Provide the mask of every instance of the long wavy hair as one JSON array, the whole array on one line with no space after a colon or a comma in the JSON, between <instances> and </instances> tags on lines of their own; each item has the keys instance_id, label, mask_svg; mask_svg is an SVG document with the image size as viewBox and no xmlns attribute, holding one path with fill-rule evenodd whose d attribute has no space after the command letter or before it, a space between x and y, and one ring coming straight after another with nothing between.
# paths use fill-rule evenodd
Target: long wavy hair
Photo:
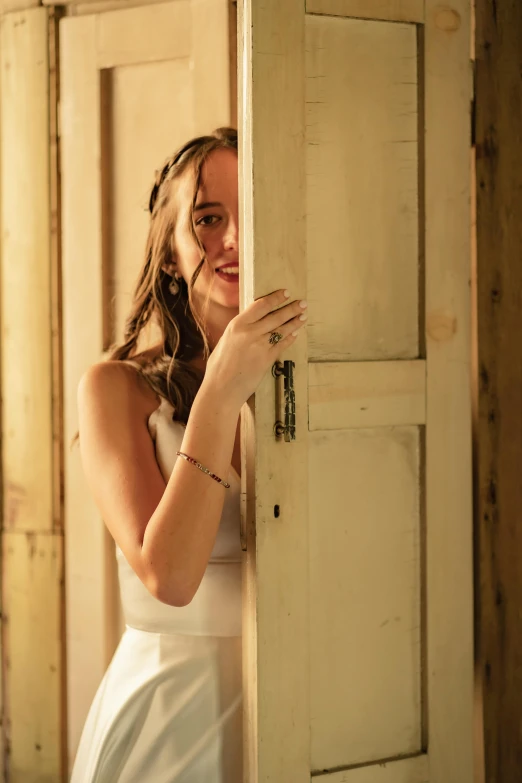
<instances>
[{"instance_id":1,"label":"long wavy hair","mask_svg":"<svg viewBox=\"0 0 522 783\"><path fill-rule=\"evenodd\" d=\"M193 305L193 289L202 268L207 261L205 250L197 235L194 218L194 209L200 184L203 164L210 154L216 149L230 149L237 152L237 130L225 127L216 130L210 134L194 138L179 148L158 173L149 197L150 224L146 246L144 264L139 274L134 293L130 312L125 324L123 343L110 346L105 357L107 361L126 360L136 355L138 340L144 328L151 322L159 327L163 348L156 357L143 364L139 371L158 394L170 402L174 410L172 418L186 424L191 407L203 378L202 372L191 364L191 360L202 356L206 361L210 352L205 326L205 318L210 296L210 287L202 314L198 313ZM178 281L180 290L174 294L170 291L171 275L163 268L175 265L174 233L176 216L171 201L173 185L190 167L194 172L194 185L190 218L191 233L201 252L201 260L188 284L181 276Z\"/></svg>"}]
</instances>

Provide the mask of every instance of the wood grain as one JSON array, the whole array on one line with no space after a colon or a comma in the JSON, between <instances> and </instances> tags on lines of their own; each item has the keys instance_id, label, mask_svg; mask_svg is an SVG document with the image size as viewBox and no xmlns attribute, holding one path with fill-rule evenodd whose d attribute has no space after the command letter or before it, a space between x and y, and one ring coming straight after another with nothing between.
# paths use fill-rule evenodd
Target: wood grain
<instances>
[{"instance_id":1,"label":"wood grain","mask_svg":"<svg viewBox=\"0 0 522 783\"><path fill-rule=\"evenodd\" d=\"M478 443L478 531L479 641L478 648L482 679L485 768L485 779L490 783L520 780L522 773L522 745L520 731L522 723L522 627L521 623L522 587L520 510L522 506L522 483L520 474L522 459L522 232L522 147L519 140L522 120L522 3L494 3L476 0L476 133L478 373L479 394Z\"/></svg>"},{"instance_id":2,"label":"wood grain","mask_svg":"<svg viewBox=\"0 0 522 783\"><path fill-rule=\"evenodd\" d=\"M59 261L56 251L56 233L52 231L50 192L51 152L56 152L55 128L50 117L50 74L48 10L39 8L10 13L2 18L0 46L2 108L1 117L1 175L2 415L3 510L2 543L2 646L3 688L2 720L4 745L3 769L9 782L48 783L62 779L63 771L63 657L63 582L61 492L59 365L57 307Z\"/></svg>"},{"instance_id":3,"label":"wood grain","mask_svg":"<svg viewBox=\"0 0 522 783\"><path fill-rule=\"evenodd\" d=\"M350 18L356 18L389 21L420 23L424 23L424 0L306 0L306 12L310 14L329 15Z\"/></svg>"},{"instance_id":4,"label":"wood grain","mask_svg":"<svg viewBox=\"0 0 522 783\"><path fill-rule=\"evenodd\" d=\"M436 783L470 783L473 779L472 718L473 692L473 611L470 352L470 179L469 174L471 71L469 58L470 10L468 0L459 0L450 7L442 6L435 0L427 0L424 39L425 210L427 410L426 455L427 662L428 736L430 779Z\"/></svg>"}]
</instances>

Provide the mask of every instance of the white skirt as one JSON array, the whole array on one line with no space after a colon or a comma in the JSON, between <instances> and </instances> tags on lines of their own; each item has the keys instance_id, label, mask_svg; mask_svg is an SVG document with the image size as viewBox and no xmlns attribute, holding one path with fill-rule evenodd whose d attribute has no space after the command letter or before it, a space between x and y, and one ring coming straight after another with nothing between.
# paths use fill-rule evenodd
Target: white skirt
<instances>
[{"instance_id":1,"label":"white skirt","mask_svg":"<svg viewBox=\"0 0 522 783\"><path fill-rule=\"evenodd\" d=\"M93 701L84 727L72 772L71 783L242 783L242 712L241 637L227 637L174 635L138 630L128 625Z\"/></svg>"}]
</instances>

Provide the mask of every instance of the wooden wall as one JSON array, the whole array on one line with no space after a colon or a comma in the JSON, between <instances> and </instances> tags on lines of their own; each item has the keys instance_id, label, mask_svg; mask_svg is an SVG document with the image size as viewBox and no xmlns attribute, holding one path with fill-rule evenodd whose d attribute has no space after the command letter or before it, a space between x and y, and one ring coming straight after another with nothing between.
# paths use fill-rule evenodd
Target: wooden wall
<instances>
[{"instance_id":1,"label":"wooden wall","mask_svg":"<svg viewBox=\"0 0 522 783\"><path fill-rule=\"evenodd\" d=\"M54 13L41 7L5 15L1 20L0 61L2 110L0 123L1 251L1 293L2 490L2 712L3 772L9 783L50 783L59 780L63 771L63 545L61 467L60 335L58 209L56 115L56 78Z\"/></svg>"},{"instance_id":2,"label":"wooden wall","mask_svg":"<svg viewBox=\"0 0 522 783\"><path fill-rule=\"evenodd\" d=\"M478 582L479 658L482 672L485 775L486 783L511 783L522 779L522 499L522 69L522 4L517 0L495 3L488 0L476 0L476 113L478 370L479 392L477 516L478 524Z\"/></svg>"}]
</instances>

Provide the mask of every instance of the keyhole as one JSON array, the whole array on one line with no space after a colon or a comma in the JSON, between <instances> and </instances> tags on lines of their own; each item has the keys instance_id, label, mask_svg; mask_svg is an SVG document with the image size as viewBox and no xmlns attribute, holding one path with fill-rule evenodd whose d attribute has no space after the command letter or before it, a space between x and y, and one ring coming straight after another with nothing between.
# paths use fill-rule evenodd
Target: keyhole
<instances>
[{"instance_id":1,"label":"keyhole","mask_svg":"<svg viewBox=\"0 0 522 783\"><path fill-rule=\"evenodd\" d=\"M274 508L274 517L277 518L279 517L280 513L280 507L279 505L275 505Z\"/></svg>"}]
</instances>

